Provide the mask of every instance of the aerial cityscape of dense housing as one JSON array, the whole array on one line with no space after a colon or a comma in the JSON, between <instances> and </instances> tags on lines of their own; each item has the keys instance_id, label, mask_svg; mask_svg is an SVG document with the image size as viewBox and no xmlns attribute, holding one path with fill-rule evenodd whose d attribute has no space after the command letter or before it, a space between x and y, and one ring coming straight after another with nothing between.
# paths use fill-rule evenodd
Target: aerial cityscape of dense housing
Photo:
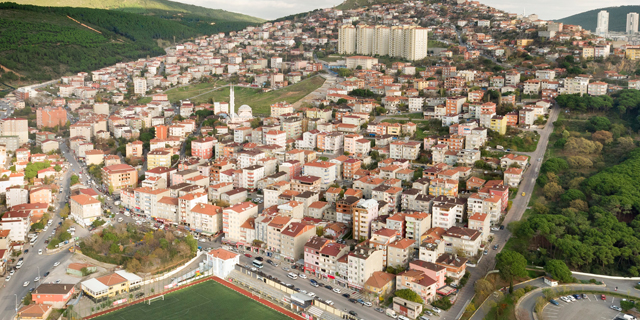
<instances>
[{"instance_id":1,"label":"aerial cityscape of dense housing","mask_svg":"<svg viewBox=\"0 0 640 320\"><path fill-rule=\"evenodd\" d=\"M0 101L0 193L5 205L0 221L0 273L4 275L0 319L47 319L54 311L67 318L94 316L136 301L162 306L166 293L209 276L251 292L295 315L318 319L507 319L555 318L556 296L570 306L569 293L582 300L582 291L552 292L543 289L580 282L596 301L614 293L618 299L592 312L609 319L636 306L622 303L639 296L636 291L640 272L640 154L637 150L640 125L640 43L637 14L629 14L626 35L609 35L607 11L600 13L595 34L580 27L501 11L474 1L407 1L346 10L323 8L289 20L269 22L232 32L203 36L166 48L166 54L82 72L42 84L19 88Z\"/></svg>"}]
</instances>

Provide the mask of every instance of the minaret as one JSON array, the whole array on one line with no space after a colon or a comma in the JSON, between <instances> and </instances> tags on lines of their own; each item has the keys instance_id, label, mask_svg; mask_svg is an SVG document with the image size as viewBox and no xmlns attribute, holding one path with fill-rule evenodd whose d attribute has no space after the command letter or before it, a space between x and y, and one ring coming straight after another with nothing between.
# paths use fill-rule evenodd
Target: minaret
<instances>
[{"instance_id":1,"label":"minaret","mask_svg":"<svg viewBox=\"0 0 640 320\"><path fill-rule=\"evenodd\" d=\"M235 108L234 105L234 88L232 83L230 86L230 103L229 101L230 107L230 118L233 119L234 119Z\"/></svg>"}]
</instances>

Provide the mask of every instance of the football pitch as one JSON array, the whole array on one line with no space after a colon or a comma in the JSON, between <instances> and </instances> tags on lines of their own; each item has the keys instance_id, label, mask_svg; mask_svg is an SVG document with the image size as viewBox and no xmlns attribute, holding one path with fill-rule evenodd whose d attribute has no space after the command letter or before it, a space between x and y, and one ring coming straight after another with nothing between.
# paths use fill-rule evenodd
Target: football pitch
<instances>
[{"instance_id":1,"label":"football pitch","mask_svg":"<svg viewBox=\"0 0 640 320\"><path fill-rule=\"evenodd\" d=\"M140 320L185 319L193 320L200 319L269 320L290 320L290 318L222 285L212 281L205 282L165 295L165 300L159 299L153 300L150 305L146 303L141 303L95 318L99 320Z\"/></svg>"}]
</instances>

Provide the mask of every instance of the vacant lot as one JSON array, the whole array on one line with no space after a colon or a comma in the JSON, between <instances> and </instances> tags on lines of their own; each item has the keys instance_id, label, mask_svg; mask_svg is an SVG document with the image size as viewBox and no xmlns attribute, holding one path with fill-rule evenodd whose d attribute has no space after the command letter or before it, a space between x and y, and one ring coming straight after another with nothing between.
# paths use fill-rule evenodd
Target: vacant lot
<instances>
[{"instance_id":1,"label":"vacant lot","mask_svg":"<svg viewBox=\"0 0 640 320\"><path fill-rule=\"evenodd\" d=\"M288 317L246 297L213 281L206 282L166 295L164 300L153 300L150 305L142 303L131 306L97 318L99 320L152 320L175 319L188 319L193 320L204 319L265 320L286 320Z\"/></svg>"},{"instance_id":2,"label":"vacant lot","mask_svg":"<svg viewBox=\"0 0 640 320\"><path fill-rule=\"evenodd\" d=\"M269 115L271 104L282 101L292 104L296 102L323 85L325 79L319 76L309 78L285 88L264 93L259 89L240 87L235 87L235 103L236 109L245 103L252 108L254 114L263 115ZM212 101L229 101L229 87L225 87L192 99L197 103L203 103Z\"/></svg>"},{"instance_id":3,"label":"vacant lot","mask_svg":"<svg viewBox=\"0 0 640 320\"><path fill-rule=\"evenodd\" d=\"M216 89L216 88L227 84L224 80L217 80L210 83L206 82L200 83L196 83L176 88L170 89L165 92L167 95L170 102L174 103L180 101L178 100L190 99L190 98L207 92Z\"/></svg>"}]
</instances>

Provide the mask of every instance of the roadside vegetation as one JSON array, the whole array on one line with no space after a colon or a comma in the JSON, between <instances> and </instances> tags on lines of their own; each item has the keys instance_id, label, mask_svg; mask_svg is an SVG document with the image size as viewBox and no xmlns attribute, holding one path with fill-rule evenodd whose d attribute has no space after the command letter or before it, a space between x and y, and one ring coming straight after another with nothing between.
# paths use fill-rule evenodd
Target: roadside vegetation
<instances>
[{"instance_id":1,"label":"roadside vegetation","mask_svg":"<svg viewBox=\"0 0 640 320\"><path fill-rule=\"evenodd\" d=\"M545 266L553 261L563 261L570 269L594 273L633 276L640 276L640 162L640 152L637 141L639 127L640 92L636 90L623 90L610 97L599 97L562 95L556 98L563 111L551 136L546 160L542 165L537 182L536 196L530 205L532 209L528 219L513 223L509 226L515 235L506 246L521 253L531 265Z\"/></svg>"}]
</instances>

